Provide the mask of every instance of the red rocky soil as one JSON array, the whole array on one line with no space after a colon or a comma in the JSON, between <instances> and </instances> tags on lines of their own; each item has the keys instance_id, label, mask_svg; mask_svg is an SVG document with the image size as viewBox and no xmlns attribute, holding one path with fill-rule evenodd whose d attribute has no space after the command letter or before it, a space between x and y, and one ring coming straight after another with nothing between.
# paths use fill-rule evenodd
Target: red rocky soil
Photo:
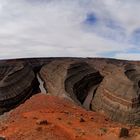
<instances>
[{"instance_id":1,"label":"red rocky soil","mask_svg":"<svg viewBox=\"0 0 140 140\"><path fill-rule=\"evenodd\" d=\"M44 95L45 94L39 94L32 97L23 104L16 108L6 115L6 114L1 118L0 129L0 136L6 137L6 140L124 140L119 138L120 129L123 127L127 128L129 131L129 137L125 138L128 140L140 140L140 127L128 126L112 122L106 117L100 114L91 111L87 111L79 106L76 105L67 99L62 98L60 97Z\"/></svg>"}]
</instances>

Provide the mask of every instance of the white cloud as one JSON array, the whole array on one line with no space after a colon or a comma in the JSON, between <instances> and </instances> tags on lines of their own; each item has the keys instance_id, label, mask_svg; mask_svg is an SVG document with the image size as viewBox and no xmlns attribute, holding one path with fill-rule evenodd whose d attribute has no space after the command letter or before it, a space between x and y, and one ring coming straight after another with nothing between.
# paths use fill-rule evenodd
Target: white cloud
<instances>
[{"instance_id":1,"label":"white cloud","mask_svg":"<svg viewBox=\"0 0 140 140\"><path fill-rule=\"evenodd\" d=\"M128 50L137 47L128 42L130 35L136 29L140 27L140 20L136 16L140 11L139 0L123 0L125 1L117 0L87 0L86 2L83 0L32 0L0 0L0 52L0 58L34 57L42 56L46 57L55 56L78 56L87 57L102 56L103 53L116 52L120 51L123 53ZM91 13L89 12L93 12L98 16L99 20L98 24L93 26L84 25L83 23L86 17L87 13ZM122 28L126 29L120 32L120 29L112 29L106 26L106 21L110 19L118 22ZM122 32L127 36L121 36Z\"/></svg>"},{"instance_id":2,"label":"white cloud","mask_svg":"<svg viewBox=\"0 0 140 140\"><path fill-rule=\"evenodd\" d=\"M140 60L140 54L138 53L118 53L118 55L117 53L115 57L119 59L132 60Z\"/></svg>"},{"instance_id":3,"label":"white cloud","mask_svg":"<svg viewBox=\"0 0 140 140\"><path fill-rule=\"evenodd\" d=\"M127 33L131 33L132 32L136 29L140 27L140 18L138 18L138 15L140 11L140 1L138 0L99 0L98 5L98 10L94 11L100 13L99 15L103 18L108 18L113 19L119 23L120 23L123 28L125 28ZM93 6L95 2L94 0L91 1L93 1ZM94 10L94 5L93 7L93 12Z\"/></svg>"}]
</instances>

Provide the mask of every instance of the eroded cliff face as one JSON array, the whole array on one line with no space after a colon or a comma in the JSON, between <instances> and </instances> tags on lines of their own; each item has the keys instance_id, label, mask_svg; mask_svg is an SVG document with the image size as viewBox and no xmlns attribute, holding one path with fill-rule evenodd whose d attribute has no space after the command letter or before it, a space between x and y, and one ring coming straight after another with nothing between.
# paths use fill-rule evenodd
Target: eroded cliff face
<instances>
[{"instance_id":1,"label":"eroded cliff face","mask_svg":"<svg viewBox=\"0 0 140 140\"><path fill-rule=\"evenodd\" d=\"M66 93L65 88L64 82L67 74L67 71L69 64L72 62L68 60L69 61L54 60L54 61L48 64L43 66L40 71L39 74L41 78L45 83L45 88L49 94L50 93L52 95L58 96L62 96L66 97L70 99L70 96Z\"/></svg>"},{"instance_id":2,"label":"eroded cliff face","mask_svg":"<svg viewBox=\"0 0 140 140\"><path fill-rule=\"evenodd\" d=\"M99 71L96 70L90 66L86 62L78 61L55 61L43 67L40 72L41 77L45 82L45 86L50 94L55 95L63 96L71 99L77 103L82 105L88 96L87 102L86 100L86 108L88 109L90 108L90 104L96 90L99 84L102 80L104 78L100 75ZM88 95L90 96L89 98Z\"/></svg>"},{"instance_id":3,"label":"eroded cliff face","mask_svg":"<svg viewBox=\"0 0 140 140\"><path fill-rule=\"evenodd\" d=\"M99 88L98 88L94 98L93 97L92 105L92 109L98 111L103 112L106 114L113 120L125 123L137 124L140 123L140 97L139 99L140 93L139 81L140 79L140 67L134 65L128 64L122 68L114 67L113 71L105 77Z\"/></svg>"},{"instance_id":4,"label":"eroded cliff face","mask_svg":"<svg viewBox=\"0 0 140 140\"><path fill-rule=\"evenodd\" d=\"M0 113L2 113L9 110L10 109L14 107L20 103L24 101L28 98L34 93L38 91L39 91L37 85L36 77L33 71L30 66L26 63L20 62L12 63L4 64L6 63L0 64Z\"/></svg>"},{"instance_id":5,"label":"eroded cliff face","mask_svg":"<svg viewBox=\"0 0 140 140\"><path fill-rule=\"evenodd\" d=\"M90 108L90 104L93 97L98 86L102 80L103 78L99 72L93 68L88 64L85 62L78 62L70 64L67 70L67 75L65 81L64 80L65 85L65 89L67 93L69 93L72 98L75 97L76 97L77 100L81 102L79 103L86 105L87 110L88 109ZM83 102L86 100L86 103ZM87 100L85 99L88 98ZM88 97L89 96L91 97Z\"/></svg>"}]
</instances>

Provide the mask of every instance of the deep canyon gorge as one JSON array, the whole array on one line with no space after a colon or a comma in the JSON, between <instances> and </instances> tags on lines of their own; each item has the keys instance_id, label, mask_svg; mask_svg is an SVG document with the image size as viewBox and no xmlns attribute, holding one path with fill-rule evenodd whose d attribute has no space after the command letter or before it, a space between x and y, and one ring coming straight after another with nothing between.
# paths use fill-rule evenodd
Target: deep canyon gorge
<instances>
[{"instance_id":1,"label":"deep canyon gorge","mask_svg":"<svg viewBox=\"0 0 140 140\"><path fill-rule=\"evenodd\" d=\"M36 94L42 93L45 95L53 96L54 97L63 98L70 101L77 106L82 107L86 111L96 112L107 116L110 120L118 123L127 124L138 126L140 125L140 61L131 61L102 58L29 58L27 59L23 59L1 60L0 63L0 111L1 115L6 112L15 109Z\"/></svg>"}]
</instances>

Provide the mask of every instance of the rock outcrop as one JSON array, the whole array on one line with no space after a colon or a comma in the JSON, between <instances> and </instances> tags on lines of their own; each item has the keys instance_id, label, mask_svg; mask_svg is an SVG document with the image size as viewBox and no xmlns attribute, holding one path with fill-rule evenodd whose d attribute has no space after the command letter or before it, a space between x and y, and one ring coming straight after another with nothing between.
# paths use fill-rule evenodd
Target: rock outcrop
<instances>
[{"instance_id":1,"label":"rock outcrop","mask_svg":"<svg viewBox=\"0 0 140 140\"><path fill-rule=\"evenodd\" d=\"M92 104L92 109L98 111L103 112L108 115L111 119L121 122L126 123L136 124L140 123L140 88L139 84L140 78L140 67L128 64L123 68L114 67L113 71L105 77L102 83L98 89L93 99Z\"/></svg>"},{"instance_id":2,"label":"rock outcrop","mask_svg":"<svg viewBox=\"0 0 140 140\"><path fill-rule=\"evenodd\" d=\"M74 100L76 95L76 99L78 99L82 105L84 103L89 110L90 103L99 84L102 80L103 78L98 71L88 65L87 63L83 62L75 62L77 63L73 63L68 67L67 74L65 82L65 89L67 93L68 93ZM86 100L86 103L83 102ZM87 100L85 99L88 98ZM89 96L91 97L88 97Z\"/></svg>"},{"instance_id":3,"label":"rock outcrop","mask_svg":"<svg viewBox=\"0 0 140 140\"><path fill-rule=\"evenodd\" d=\"M61 96L68 97L70 96L66 93L65 89L65 85L64 84L65 78L67 74L67 70L70 63L70 61L59 61L56 60L48 64L43 66L41 69L39 74L41 79L44 81L44 86L47 92L51 94L52 95Z\"/></svg>"},{"instance_id":4,"label":"rock outcrop","mask_svg":"<svg viewBox=\"0 0 140 140\"><path fill-rule=\"evenodd\" d=\"M98 71L89 66L86 62L76 61L78 62L68 61L55 61L51 63L50 63L42 68L40 72L40 74L42 78L45 82L46 88L50 94L64 96L68 97L72 99L77 103L83 104L86 98L87 97L88 97L87 102L89 103L85 103L87 108L89 109L90 103L94 95L96 88L97 90L98 85L102 80L103 78ZM90 97L87 96L89 95Z\"/></svg>"},{"instance_id":5,"label":"rock outcrop","mask_svg":"<svg viewBox=\"0 0 140 140\"><path fill-rule=\"evenodd\" d=\"M18 62L17 63L13 62L15 63L1 64L0 65L0 113L4 113L3 112L8 110L17 105L21 102L28 98L29 97L36 91L38 90L38 84L36 80L35 75L31 68L26 63Z\"/></svg>"}]
</instances>

